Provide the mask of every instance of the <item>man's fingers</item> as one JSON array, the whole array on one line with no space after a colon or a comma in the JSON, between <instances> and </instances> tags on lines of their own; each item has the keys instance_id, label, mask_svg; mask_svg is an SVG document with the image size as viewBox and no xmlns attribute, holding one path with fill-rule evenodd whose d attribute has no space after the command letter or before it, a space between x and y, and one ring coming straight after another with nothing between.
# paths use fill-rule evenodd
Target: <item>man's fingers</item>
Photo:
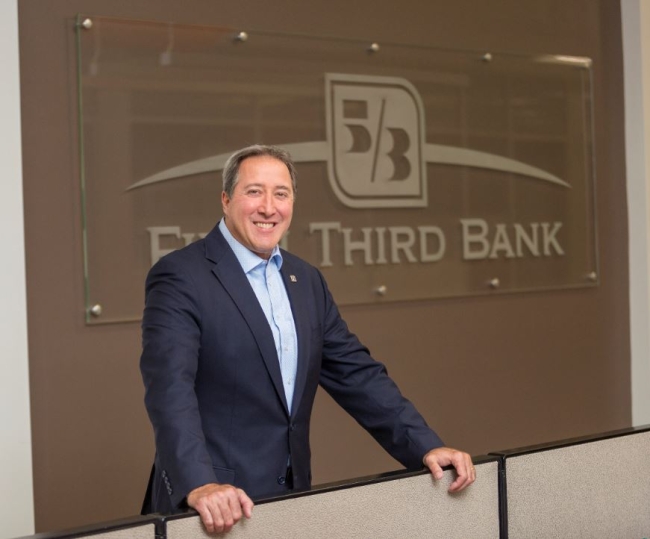
<instances>
[{"instance_id":1,"label":"man's fingers","mask_svg":"<svg viewBox=\"0 0 650 539\"><path fill-rule=\"evenodd\" d=\"M228 529L229 529L222 513L218 508L212 507L211 509L213 521L213 529L212 531L216 533L220 533ZM229 526L232 527L232 524Z\"/></svg>"},{"instance_id":2,"label":"man's fingers","mask_svg":"<svg viewBox=\"0 0 650 539\"><path fill-rule=\"evenodd\" d=\"M476 478L476 472L473 466L471 466L466 480L466 484L463 486L468 486L474 482Z\"/></svg>"},{"instance_id":3,"label":"man's fingers","mask_svg":"<svg viewBox=\"0 0 650 539\"><path fill-rule=\"evenodd\" d=\"M247 518L251 518L254 505L253 501L249 498L243 490L238 489L239 502L243 511L243 513Z\"/></svg>"},{"instance_id":4,"label":"man's fingers","mask_svg":"<svg viewBox=\"0 0 650 539\"><path fill-rule=\"evenodd\" d=\"M476 472L470 456L468 454L461 452L456 452L452 457L452 461L457 473L457 478L452 483L449 488L449 492L456 492L462 490L474 482L476 478Z\"/></svg>"},{"instance_id":5,"label":"man's fingers","mask_svg":"<svg viewBox=\"0 0 650 539\"><path fill-rule=\"evenodd\" d=\"M464 482L464 479L459 476L452 482L448 490L449 493L457 492L460 488Z\"/></svg>"},{"instance_id":6,"label":"man's fingers","mask_svg":"<svg viewBox=\"0 0 650 539\"><path fill-rule=\"evenodd\" d=\"M201 506L200 508L195 508L199 514L202 522L208 533L212 533L215 531L214 522L210 510L206 507Z\"/></svg>"},{"instance_id":7,"label":"man's fingers","mask_svg":"<svg viewBox=\"0 0 650 539\"><path fill-rule=\"evenodd\" d=\"M253 503L243 490L234 487L230 485L208 484L194 490L187 497L188 504L197 510L208 533L219 533L229 531L242 517L242 513L250 518L252 511Z\"/></svg>"},{"instance_id":8,"label":"man's fingers","mask_svg":"<svg viewBox=\"0 0 650 539\"><path fill-rule=\"evenodd\" d=\"M230 517L225 520L225 526L229 529L237 522L242 518L242 510L237 490L236 492L230 493L229 491L228 495L224 501L226 502L225 506L224 516L228 515Z\"/></svg>"},{"instance_id":9,"label":"man's fingers","mask_svg":"<svg viewBox=\"0 0 650 539\"><path fill-rule=\"evenodd\" d=\"M226 515L230 515L230 510L227 506L224 508L222 500L214 496L206 496L198 500L194 508L198 511L202 521L206 529L209 533L219 533L223 531L228 527L228 522L233 520ZM230 528L234 523L230 522Z\"/></svg>"},{"instance_id":10,"label":"man's fingers","mask_svg":"<svg viewBox=\"0 0 650 539\"><path fill-rule=\"evenodd\" d=\"M443 478L444 474L443 470L442 469L439 464L435 461L429 466L431 472L433 475L435 479L439 480Z\"/></svg>"},{"instance_id":11,"label":"man's fingers","mask_svg":"<svg viewBox=\"0 0 650 539\"><path fill-rule=\"evenodd\" d=\"M451 484L448 490L450 492L457 492L463 489L468 486L473 482L471 470L465 466L456 468L457 473L457 477Z\"/></svg>"},{"instance_id":12,"label":"man's fingers","mask_svg":"<svg viewBox=\"0 0 650 539\"><path fill-rule=\"evenodd\" d=\"M456 479L452 482L449 488L449 492L456 492L461 490L472 484L475 480L476 476L475 470L469 454L450 448L443 447L432 450L426 454L423 460L426 465L436 479L441 479L443 476L442 466L453 465L456 471L457 475Z\"/></svg>"},{"instance_id":13,"label":"man's fingers","mask_svg":"<svg viewBox=\"0 0 650 539\"><path fill-rule=\"evenodd\" d=\"M440 455L434 451L430 451L424 458L424 463L429 469L435 479L438 480L442 479L444 474L440 462ZM449 464L447 463L449 462L441 464L444 465Z\"/></svg>"}]
</instances>

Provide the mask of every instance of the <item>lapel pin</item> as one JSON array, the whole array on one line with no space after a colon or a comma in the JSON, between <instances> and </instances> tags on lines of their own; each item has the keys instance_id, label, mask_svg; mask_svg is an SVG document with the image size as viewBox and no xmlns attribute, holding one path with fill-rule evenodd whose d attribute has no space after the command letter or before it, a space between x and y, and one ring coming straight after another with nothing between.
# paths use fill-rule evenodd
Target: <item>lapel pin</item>
<instances>
[{"instance_id":1,"label":"lapel pin","mask_svg":"<svg viewBox=\"0 0 650 539\"><path fill-rule=\"evenodd\" d=\"M295 275L292 274L288 277L290 277L291 282L297 282L297 279Z\"/></svg>"}]
</instances>

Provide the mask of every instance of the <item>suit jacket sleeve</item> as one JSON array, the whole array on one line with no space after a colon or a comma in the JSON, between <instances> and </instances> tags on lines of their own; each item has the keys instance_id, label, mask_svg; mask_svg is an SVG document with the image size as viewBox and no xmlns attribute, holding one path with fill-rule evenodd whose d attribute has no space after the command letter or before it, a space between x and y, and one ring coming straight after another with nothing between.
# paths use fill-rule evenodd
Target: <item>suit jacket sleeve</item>
<instances>
[{"instance_id":1,"label":"suit jacket sleeve","mask_svg":"<svg viewBox=\"0 0 650 539\"><path fill-rule=\"evenodd\" d=\"M199 486L216 481L211 459L207 450L194 386L197 369L200 343L200 311L197 304L198 292L191 276L174 257L165 257L154 266L147 277L145 307L142 325L143 350L140 365L145 387L145 404L154 429L157 450L156 465L161 467L171 493L172 502L178 507L190 491Z\"/></svg>"},{"instance_id":2,"label":"suit jacket sleeve","mask_svg":"<svg viewBox=\"0 0 650 539\"><path fill-rule=\"evenodd\" d=\"M320 384L325 390L363 427L374 437L390 455L411 470L423 467L423 457L430 450L444 445L440 438L429 426L410 401L403 396L396 385L388 375L385 366L371 357L367 348L360 343L356 336L349 331L336 306L323 278L319 273L324 301L323 358Z\"/></svg>"}]
</instances>

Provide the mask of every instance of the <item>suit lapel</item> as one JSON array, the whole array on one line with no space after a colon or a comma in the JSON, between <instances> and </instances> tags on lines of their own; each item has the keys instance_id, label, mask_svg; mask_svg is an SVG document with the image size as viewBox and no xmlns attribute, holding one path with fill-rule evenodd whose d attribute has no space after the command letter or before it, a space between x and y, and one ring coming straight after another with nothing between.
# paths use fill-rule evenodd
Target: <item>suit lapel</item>
<instances>
[{"instance_id":1,"label":"suit lapel","mask_svg":"<svg viewBox=\"0 0 650 539\"><path fill-rule=\"evenodd\" d=\"M308 367L310 327L309 307L308 294L304 293L304 287L306 283L300 277L296 268L293 268L287 258L289 257L284 257L281 273L293 312L293 316L296 329L298 348L296 382L294 388L294 392L292 408L292 417L297 412L305 386Z\"/></svg>"},{"instance_id":2,"label":"suit lapel","mask_svg":"<svg viewBox=\"0 0 650 539\"><path fill-rule=\"evenodd\" d=\"M215 263L212 271L230 296L243 316L256 342L277 394L288 415L288 409L273 335L263 311L247 278L239 262L216 226L206 238L206 257Z\"/></svg>"}]
</instances>

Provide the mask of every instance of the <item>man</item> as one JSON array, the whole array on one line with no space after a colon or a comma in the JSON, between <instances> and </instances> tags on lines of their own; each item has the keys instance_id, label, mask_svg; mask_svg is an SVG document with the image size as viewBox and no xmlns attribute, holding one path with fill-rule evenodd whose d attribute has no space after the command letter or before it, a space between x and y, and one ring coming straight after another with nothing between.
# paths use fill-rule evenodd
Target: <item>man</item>
<instances>
[{"instance_id":1,"label":"man","mask_svg":"<svg viewBox=\"0 0 650 539\"><path fill-rule=\"evenodd\" d=\"M168 513L187 506L197 509L208 532L229 530L242 516L250 517L254 498L308 489L311 482L309 438L310 417L316 390L319 384L393 456L408 468L417 469L424 463L438 480L442 475L441 467L452 464L458 474L449 491L462 490L476 478L470 455L446 447L390 379L383 365L370 358L369 352L347 328L318 269L277 247L290 225L296 191L296 173L289 155L278 147L252 146L234 153L224 167L222 202L224 218L204 239L164 257L152 269L147 279L141 368L146 391L145 402L155 433L157 454L143 511Z\"/></svg>"}]
</instances>

